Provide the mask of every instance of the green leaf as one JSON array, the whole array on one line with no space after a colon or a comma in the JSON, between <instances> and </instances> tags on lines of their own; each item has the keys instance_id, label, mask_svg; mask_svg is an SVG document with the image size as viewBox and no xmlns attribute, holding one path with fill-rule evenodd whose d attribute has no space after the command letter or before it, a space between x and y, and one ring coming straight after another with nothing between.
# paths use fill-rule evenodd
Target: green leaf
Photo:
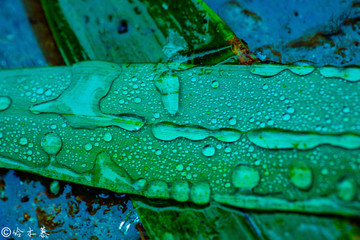
<instances>
[{"instance_id":1,"label":"green leaf","mask_svg":"<svg viewBox=\"0 0 360 240\"><path fill-rule=\"evenodd\" d=\"M226 205L248 209L356 216L360 208L357 198L357 179L360 175L356 166L360 145L360 130L353 127L358 121L358 116L348 113L357 109L358 101L356 95L349 96L348 92L360 92L359 80L346 81L337 77L329 77L329 72L324 73L324 68L316 69L311 73L303 69L292 66L272 77L262 76L251 67L230 65L207 67L194 67L172 64L132 64L124 65L106 62L91 61L76 64L71 67L51 67L1 71L0 78L6 80L4 85L0 86L1 103L0 128L2 138L0 166L37 173L49 177L109 189L116 192L136 194L151 198L172 199L180 202L189 201L198 205L206 205L213 201ZM320 119L332 119L321 124L325 126L320 133L317 118L312 118L314 111ZM326 110L340 102L341 115L335 110ZM337 72L353 72L356 68L340 69ZM273 93L279 97L270 101L268 94ZM314 99L312 92L325 92ZM273 72L273 65L262 65L262 72L268 66ZM256 124L254 118L259 122L267 119L267 124ZM280 177L285 184L275 184ZM327 159L332 159L335 154L338 159L333 159L331 165ZM282 99L283 94L294 101ZM270 114L263 118L258 113ZM346 170L346 174L340 169L339 164ZM315 100L322 104L313 104Z\"/></svg>"},{"instance_id":2,"label":"green leaf","mask_svg":"<svg viewBox=\"0 0 360 240\"><path fill-rule=\"evenodd\" d=\"M267 66L274 76L274 65L265 65L252 67L240 66L189 67L177 64L140 64L120 65L112 63L92 61L79 63L71 67L50 67L0 71L0 78L6 84L0 85L0 167L36 173L48 177L121 192L161 199L173 199L179 202L191 202L199 206L208 206L214 202L235 207L265 211L279 211L348 216L357 216L360 210L356 179L359 179L358 162L360 142L360 130L354 128L359 118L354 114L347 114L357 109L359 98L347 93L360 91L359 78L345 81L338 77L340 72L353 73L358 68L347 68L328 71L327 67L315 69L310 74L307 67L286 66L287 71L279 67L275 76L267 77ZM177 238L185 234L175 228L180 224L198 217L209 224L217 216L230 214L234 220L244 222L241 212L226 213L221 209L211 207L198 211L171 208L158 214L147 215L153 210L137 201L138 211L145 224L146 230L156 238L163 236L161 228L154 229L155 220L174 223L166 226L166 230ZM215 236L230 236L226 224L216 228L209 226L200 233L205 237L213 231ZM239 233L250 237L254 234L242 224L238 224ZM320 133L317 118L312 118L314 111L320 119L332 119L321 123L324 127ZM254 118L259 122L267 120L268 127L256 124ZM179 215L179 223L170 220ZM295 101L284 101L283 95ZM258 113L271 114L263 118ZM269 98L269 94L277 95L277 98ZM314 93L323 92L314 98ZM278 179L284 184L277 184Z\"/></svg>"},{"instance_id":3,"label":"green leaf","mask_svg":"<svg viewBox=\"0 0 360 240\"><path fill-rule=\"evenodd\" d=\"M133 202L137 207L137 211L142 213L142 223L146 226L147 234L154 239L240 239L258 239L260 237L248 220L249 216L245 213L240 211L224 207L216 204L212 204L204 208L197 208L196 206L187 204L180 205L175 203L170 204L167 202L162 203L158 201L154 202L149 201L144 201L144 199L137 200L133 197Z\"/></svg>"},{"instance_id":4,"label":"green leaf","mask_svg":"<svg viewBox=\"0 0 360 240\"><path fill-rule=\"evenodd\" d=\"M214 64L238 57L241 63L250 63L257 60L249 51L245 43L238 39L226 24L204 3L200 0L186 1L164 1L160 0L154 1L149 0L143 1L124 1L120 2L113 0L108 0L105 4L98 0L77 1L59 0L42 0L43 6L57 43L66 61L71 64L83 60L106 60L120 63L137 62L165 62L172 61L196 64Z\"/></svg>"}]
</instances>

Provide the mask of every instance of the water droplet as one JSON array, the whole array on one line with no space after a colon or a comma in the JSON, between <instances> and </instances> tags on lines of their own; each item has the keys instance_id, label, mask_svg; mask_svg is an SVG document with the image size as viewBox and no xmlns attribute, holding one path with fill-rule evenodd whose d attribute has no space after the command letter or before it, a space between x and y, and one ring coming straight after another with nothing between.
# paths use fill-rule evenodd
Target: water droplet
<instances>
[{"instance_id":1,"label":"water droplet","mask_svg":"<svg viewBox=\"0 0 360 240\"><path fill-rule=\"evenodd\" d=\"M169 197L169 191L167 183L163 182L165 181L158 180L154 180L148 184L147 188L144 192L144 195L149 198L159 198L168 199Z\"/></svg>"},{"instance_id":2,"label":"water droplet","mask_svg":"<svg viewBox=\"0 0 360 240\"><path fill-rule=\"evenodd\" d=\"M160 114L158 113L154 113L154 118L158 119L159 117L160 119Z\"/></svg>"},{"instance_id":3,"label":"water droplet","mask_svg":"<svg viewBox=\"0 0 360 240\"><path fill-rule=\"evenodd\" d=\"M326 168L322 168L321 170L321 174L324 175L328 175L329 174L329 170Z\"/></svg>"},{"instance_id":4,"label":"water droplet","mask_svg":"<svg viewBox=\"0 0 360 240\"><path fill-rule=\"evenodd\" d=\"M4 96L0 96L0 111L3 111L9 108L11 104L11 99L8 97Z\"/></svg>"},{"instance_id":5,"label":"water droplet","mask_svg":"<svg viewBox=\"0 0 360 240\"><path fill-rule=\"evenodd\" d=\"M263 76L274 76L278 74L284 70L287 69L294 73L298 75L306 75L311 73L315 68L316 67L310 66L289 65L273 64L255 64L251 66L251 70L250 71L255 74Z\"/></svg>"},{"instance_id":6,"label":"water droplet","mask_svg":"<svg viewBox=\"0 0 360 240\"><path fill-rule=\"evenodd\" d=\"M266 84L265 83L262 87L263 90L267 90L268 89L268 85Z\"/></svg>"},{"instance_id":7,"label":"water droplet","mask_svg":"<svg viewBox=\"0 0 360 240\"><path fill-rule=\"evenodd\" d=\"M93 147L92 144L88 143L85 145L85 150L88 151L90 151L92 148Z\"/></svg>"},{"instance_id":8,"label":"water droplet","mask_svg":"<svg viewBox=\"0 0 360 240\"><path fill-rule=\"evenodd\" d=\"M232 147L228 146L223 150L227 153L230 153L231 152L231 148Z\"/></svg>"},{"instance_id":9,"label":"water droplet","mask_svg":"<svg viewBox=\"0 0 360 240\"><path fill-rule=\"evenodd\" d=\"M177 164L176 170L179 171L183 171L184 167L183 164L179 164L178 166Z\"/></svg>"},{"instance_id":10,"label":"water droplet","mask_svg":"<svg viewBox=\"0 0 360 240\"><path fill-rule=\"evenodd\" d=\"M290 107L288 107L286 111L286 112L290 114L293 113L294 113L295 109L294 111L294 108Z\"/></svg>"},{"instance_id":11,"label":"water droplet","mask_svg":"<svg viewBox=\"0 0 360 240\"><path fill-rule=\"evenodd\" d=\"M19 144L24 146L25 145L29 142L28 141L26 138L23 137L19 139Z\"/></svg>"},{"instance_id":12,"label":"water droplet","mask_svg":"<svg viewBox=\"0 0 360 240\"><path fill-rule=\"evenodd\" d=\"M228 122L230 126L231 125L233 126L236 125L237 121L236 122L236 118L232 117L233 118L230 118Z\"/></svg>"},{"instance_id":13,"label":"water droplet","mask_svg":"<svg viewBox=\"0 0 360 240\"><path fill-rule=\"evenodd\" d=\"M260 175L256 168L251 166L243 165L237 165L234 169L233 173L232 174L232 184L237 188L246 188L251 189L255 187L259 184L260 179Z\"/></svg>"},{"instance_id":14,"label":"water droplet","mask_svg":"<svg viewBox=\"0 0 360 240\"><path fill-rule=\"evenodd\" d=\"M196 182L191 186L190 195L191 200L196 204L202 205L205 204L209 203L211 194L211 189L209 183L205 182Z\"/></svg>"},{"instance_id":15,"label":"water droplet","mask_svg":"<svg viewBox=\"0 0 360 240\"><path fill-rule=\"evenodd\" d=\"M219 82L215 80L213 82L212 80L211 87L215 89L219 87Z\"/></svg>"},{"instance_id":16,"label":"water droplet","mask_svg":"<svg viewBox=\"0 0 360 240\"><path fill-rule=\"evenodd\" d=\"M356 195L356 183L354 179L350 178L347 178L342 180L337 184L336 188L337 192L337 197L338 195L339 199L346 201L353 201Z\"/></svg>"},{"instance_id":17,"label":"water droplet","mask_svg":"<svg viewBox=\"0 0 360 240\"><path fill-rule=\"evenodd\" d=\"M109 142L112 140L112 136L111 133L108 132L104 134L103 139L104 141Z\"/></svg>"},{"instance_id":18,"label":"water droplet","mask_svg":"<svg viewBox=\"0 0 360 240\"><path fill-rule=\"evenodd\" d=\"M248 152L254 152L255 149L254 146L250 146L248 149Z\"/></svg>"},{"instance_id":19,"label":"water droplet","mask_svg":"<svg viewBox=\"0 0 360 240\"><path fill-rule=\"evenodd\" d=\"M171 186L171 195L174 200L181 202L185 202L189 200L189 195L190 189L189 184L187 181L183 180L178 180L174 182L173 182Z\"/></svg>"},{"instance_id":20,"label":"water droplet","mask_svg":"<svg viewBox=\"0 0 360 240\"><path fill-rule=\"evenodd\" d=\"M107 95L112 85L113 79L117 76L121 68L118 64L102 62L92 61L94 62L83 62L75 64L71 67L72 73L71 77L72 81L69 87L57 98L31 106L30 111L35 114L46 113L55 113L64 117L69 125L74 128L79 128L94 129L99 127L116 126L129 131L138 131L145 123L145 119L142 117L134 114L126 113L115 116L113 115L104 114L100 109L100 102L103 97ZM83 76L91 72L92 77L88 78L84 78ZM87 86L86 88L82 88L82 86ZM80 92L82 94L76 94Z\"/></svg>"},{"instance_id":21,"label":"water droplet","mask_svg":"<svg viewBox=\"0 0 360 240\"><path fill-rule=\"evenodd\" d=\"M313 177L312 170L306 164L302 162L299 162L294 165L291 166L289 170L289 174L290 182L295 186L300 189L304 190L308 190L311 186L313 181Z\"/></svg>"},{"instance_id":22,"label":"water droplet","mask_svg":"<svg viewBox=\"0 0 360 240\"><path fill-rule=\"evenodd\" d=\"M133 184L133 186L135 190L140 190L144 188L145 187L147 183L146 179L141 179L143 178L136 180Z\"/></svg>"},{"instance_id":23,"label":"water droplet","mask_svg":"<svg viewBox=\"0 0 360 240\"><path fill-rule=\"evenodd\" d=\"M142 101L140 97L139 99L138 97L134 99L135 104L136 103L140 103Z\"/></svg>"},{"instance_id":24,"label":"water droplet","mask_svg":"<svg viewBox=\"0 0 360 240\"><path fill-rule=\"evenodd\" d=\"M170 71L161 74L155 81L155 85L156 87L159 91L162 96L162 101L165 108L169 113L174 115L178 111L179 105L179 80L178 76Z\"/></svg>"},{"instance_id":25,"label":"water droplet","mask_svg":"<svg viewBox=\"0 0 360 240\"><path fill-rule=\"evenodd\" d=\"M44 93L44 89L42 88L40 88L36 90L36 94L41 95Z\"/></svg>"},{"instance_id":26,"label":"water droplet","mask_svg":"<svg viewBox=\"0 0 360 240\"><path fill-rule=\"evenodd\" d=\"M55 196L56 195L59 193L60 189L60 185L58 181L57 180L53 180L55 181L52 181L49 187L50 187L51 194L52 192Z\"/></svg>"},{"instance_id":27,"label":"water droplet","mask_svg":"<svg viewBox=\"0 0 360 240\"><path fill-rule=\"evenodd\" d=\"M202 150L202 154L207 157L210 157L214 155L215 153L215 147L211 145L205 145Z\"/></svg>"},{"instance_id":28,"label":"water droplet","mask_svg":"<svg viewBox=\"0 0 360 240\"><path fill-rule=\"evenodd\" d=\"M355 149L360 147L360 137L355 134L347 133L339 135L332 134L324 135L326 134L306 133L298 133L289 131L277 130L264 130L248 131L247 136L252 143L263 148L272 149L310 149L322 144L327 144L341 147L349 149Z\"/></svg>"},{"instance_id":29,"label":"water droplet","mask_svg":"<svg viewBox=\"0 0 360 240\"><path fill-rule=\"evenodd\" d=\"M62 146L62 142L60 137L55 133L48 133L42 138L41 142L41 146L47 154L52 155L53 155L57 154L60 150Z\"/></svg>"},{"instance_id":30,"label":"water droplet","mask_svg":"<svg viewBox=\"0 0 360 240\"><path fill-rule=\"evenodd\" d=\"M191 125L190 126L184 125L179 125L169 122L160 122L153 125L152 132L155 138L160 140L167 141L173 140L179 137L183 137L192 140L202 140L208 137L212 136L217 139L224 142L233 142L239 140L241 136L241 133L235 130L229 129L209 130L199 126L195 126Z\"/></svg>"},{"instance_id":31,"label":"water droplet","mask_svg":"<svg viewBox=\"0 0 360 240\"><path fill-rule=\"evenodd\" d=\"M348 107L344 107L343 110L344 113L349 113L350 112L350 108Z\"/></svg>"},{"instance_id":32,"label":"water droplet","mask_svg":"<svg viewBox=\"0 0 360 240\"><path fill-rule=\"evenodd\" d=\"M291 117L290 115L286 113L286 114L283 115L282 118L284 121L289 121Z\"/></svg>"},{"instance_id":33,"label":"water droplet","mask_svg":"<svg viewBox=\"0 0 360 240\"><path fill-rule=\"evenodd\" d=\"M125 218L120 224L119 226L119 230L123 235L127 235L127 234L130 230L130 228L136 229L135 226L139 221L140 223L140 219L137 213L138 212L134 210L130 210L126 217Z\"/></svg>"},{"instance_id":34,"label":"water droplet","mask_svg":"<svg viewBox=\"0 0 360 240\"><path fill-rule=\"evenodd\" d=\"M158 156L161 155L162 151L160 150L156 150L155 154Z\"/></svg>"},{"instance_id":35,"label":"water droplet","mask_svg":"<svg viewBox=\"0 0 360 240\"><path fill-rule=\"evenodd\" d=\"M47 90L45 93L45 97L46 95L48 97L52 95L52 91L51 90Z\"/></svg>"},{"instance_id":36,"label":"water droplet","mask_svg":"<svg viewBox=\"0 0 360 240\"><path fill-rule=\"evenodd\" d=\"M337 77L342 78L349 81L353 81L355 82L360 80L360 69L356 67L340 67L342 68L330 66L324 66L326 67L321 67L319 70L322 75L326 77Z\"/></svg>"}]
</instances>

